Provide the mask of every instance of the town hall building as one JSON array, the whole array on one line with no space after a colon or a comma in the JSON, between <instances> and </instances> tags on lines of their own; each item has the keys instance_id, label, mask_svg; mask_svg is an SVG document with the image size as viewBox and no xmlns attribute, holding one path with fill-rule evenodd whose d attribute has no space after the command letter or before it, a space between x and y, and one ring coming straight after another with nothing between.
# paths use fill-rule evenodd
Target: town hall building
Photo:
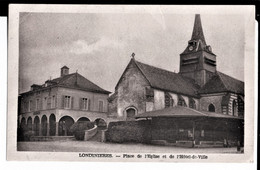
<instances>
[{"instance_id":1,"label":"town hall building","mask_svg":"<svg viewBox=\"0 0 260 170\"><path fill-rule=\"evenodd\" d=\"M40 85L34 84L31 87L30 91L20 94L18 103L20 103L18 114L18 128L28 131L32 131L34 136L72 136L70 128L76 121L90 121L98 123L101 121L106 124L108 107L107 99L110 92L105 90L88 80L77 72L70 74L67 65L61 68L60 77L50 80L45 81L45 83Z\"/></svg>"}]
</instances>

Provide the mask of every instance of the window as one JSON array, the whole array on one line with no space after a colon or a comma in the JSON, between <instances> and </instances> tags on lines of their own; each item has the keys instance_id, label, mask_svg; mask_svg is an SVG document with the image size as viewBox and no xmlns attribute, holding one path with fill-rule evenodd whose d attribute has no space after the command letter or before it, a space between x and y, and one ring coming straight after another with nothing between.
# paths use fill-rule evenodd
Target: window
<instances>
[{"instance_id":1,"label":"window","mask_svg":"<svg viewBox=\"0 0 260 170\"><path fill-rule=\"evenodd\" d=\"M215 112L215 106L212 104L211 103L208 107L208 111L211 112Z\"/></svg>"},{"instance_id":2,"label":"window","mask_svg":"<svg viewBox=\"0 0 260 170\"><path fill-rule=\"evenodd\" d=\"M196 104L194 100L195 99L189 98L189 107L195 109L196 109Z\"/></svg>"},{"instance_id":3,"label":"window","mask_svg":"<svg viewBox=\"0 0 260 170\"><path fill-rule=\"evenodd\" d=\"M83 98L82 101L82 109L84 110L88 110L88 99L87 98Z\"/></svg>"},{"instance_id":4,"label":"window","mask_svg":"<svg viewBox=\"0 0 260 170\"><path fill-rule=\"evenodd\" d=\"M178 105L181 106L187 107L186 103L185 102L185 101L181 95L178 95Z\"/></svg>"},{"instance_id":5,"label":"window","mask_svg":"<svg viewBox=\"0 0 260 170\"><path fill-rule=\"evenodd\" d=\"M169 93L165 93L165 108L168 107L172 107L174 102L170 94Z\"/></svg>"},{"instance_id":6,"label":"window","mask_svg":"<svg viewBox=\"0 0 260 170\"><path fill-rule=\"evenodd\" d=\"M29 112L33 110L33 107L32 100L29 101L28 110Z\"/></svg>"},{"instance_id":7,"label":"window","mask_svg":"<svg viewBox=\"0 0 260 170\"><path fill-rule=\"evenodd\" d=\"M103 112L103 101L99 101L99 112Z\"/></svg>"},{"instance_id":8,"label":"window","mask_svg":"<svg viewBox=\"0 0 260 170\"><path fill-rule=\"evenodd\" d=\"M44 109L47 109L47 97L45 97L44 100Z\"/></svg>"},{"instance_id":9,"label":"window","mask_svg":"<svg viewBox=\"0 0 260 170\"><path fill-rule=\"evenodd\" d=\"M64 101L64 107L66 108L70 108L71 102L71 96L65 96Z\"/></svg>"},{"instance_id":10,"label":"window","mask_svg":"<svg viewBox=\"0 0 260 170\"><path fill-rule=\"evenodd\" d=\"M53 96L52 97L51 104L51 108L55 108L56 104L56 99L55 95Z\"/></svg>"},{"instance_id":11,"label":"window","mask_svg":"<svg viewBox=\"0 0 260 170\"><path fill-rule=\"evenodd\" d=\"M51 109L51 97L48 97L47 100L47 109Z\"/></svg>"},{"instance_id":12,"label":"window","mask_svg":"<svg viewBox=\"0 0 260 170\"><path fill-rule=\"evenodd\" d=\"M204 130L201 130L201 137L204 137L205 133L204 134Z\"/></svg>"},{"instance_id":13,"label":"window","mask_svg":"<svg viewBox=\"0 0 260 170\"><path fill-rule=\"evenodd\" d=\"M237 103L234 99L232 105L232 114L233 116L237 116Z\"/></svg>"},{"instance_id":14,"label":"window","mask_svg":"<svg viewBox=\"0 0 260 170\"><path fill-rule=\"evenodd\" d=\"M36 110L40 110L40 99L36 99Z\"/></svg>"}]
</instances>

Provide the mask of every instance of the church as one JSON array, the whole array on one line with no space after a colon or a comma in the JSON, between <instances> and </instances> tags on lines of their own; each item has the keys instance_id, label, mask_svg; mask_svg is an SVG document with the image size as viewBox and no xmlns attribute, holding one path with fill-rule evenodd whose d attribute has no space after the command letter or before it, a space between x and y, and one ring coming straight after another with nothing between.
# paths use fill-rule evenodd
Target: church
<instances>
[{"instance_id":1,"label":"church","mask_svg":"<svg viewBox=\"0 0 260 170\"><path fill-rule=\"evenodd\" d=\"M244 82L240 81L217 70L217 56L213 52L211 46L207 44L203 32L201 19L199 14L196 14L191 38L188 42L186 49L180 55L180 71L177 73L152 66L138 61L133 53L130 61L126 67L115 87L115 91L108 99L108 113L110 117L114 117L120 120L128 121L135 120L146 120L150 121L150 128L151 130L150 141L163 141L176 143L184 141L193 141L197 144L208 143L227 140L231 143L239 142L243 143L244 133Z\"/></svg>"}]
</instances>

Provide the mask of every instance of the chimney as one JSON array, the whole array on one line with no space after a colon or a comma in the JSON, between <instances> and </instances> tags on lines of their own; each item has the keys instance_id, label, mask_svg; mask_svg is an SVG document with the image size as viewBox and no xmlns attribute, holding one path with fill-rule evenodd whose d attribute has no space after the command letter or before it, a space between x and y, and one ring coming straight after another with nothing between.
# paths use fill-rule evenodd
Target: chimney
<instances>
[{"instance_id":1,"label":"chimney","mask_svg":"<svg viewBox=\"0 0 260 170\"><path fill-rule=\"evenodd\" d=\"M61 77L69 74L69 68L67 66L63 66L61 69Z\"/></svg>"}]
</instances>

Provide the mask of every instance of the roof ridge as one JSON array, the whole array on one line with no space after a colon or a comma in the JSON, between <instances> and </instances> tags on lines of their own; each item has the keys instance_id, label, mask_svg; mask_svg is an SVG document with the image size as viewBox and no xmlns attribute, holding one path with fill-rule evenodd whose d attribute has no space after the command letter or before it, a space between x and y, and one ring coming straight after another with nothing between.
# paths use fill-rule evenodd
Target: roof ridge
<instances>
[{"instance_id":1,"label":"roof ridge","mask_svg":"<svg viewBox=\"0 0 260 170\"><path fill-rule=\"evenodd\" d=\"M71 73L66 75L55 78L49 81L52 81L56 79L60 79L66 77L68 77L74 74L76 74L76 71L75 73ZM48 81L47 79L46 81Z\"/></svg>"},{"instance_id":2,"label":"roof ridge","mask_svg":"<svg viewBox=\"0 0 260 170\"><path fill-rule=\"evenodd\" d=\"M135 60L135 62L145 65L149 66L150 67L151 67L162 70L163 71L165 71L170 73L179 74L174 72L158 67L154 66L153 66L149 64L148 64Z\"/></svg>"},{"instance_id":3,"label":"roof ridge","mask_svg":"<svg viewBox=\"0 0 260 170\"><path fill-rule=\"evenodd\" d=\"M147 76L144 72L138 65L138 63L143 64L145 63L140 63L142 62L137 61L134 59L133 61L136 65L139 70L140 70L141 74L143 74L143 75L150 85L151 87L152 85L152 84L147 77Z\"/></svg>"}]
</instances>

